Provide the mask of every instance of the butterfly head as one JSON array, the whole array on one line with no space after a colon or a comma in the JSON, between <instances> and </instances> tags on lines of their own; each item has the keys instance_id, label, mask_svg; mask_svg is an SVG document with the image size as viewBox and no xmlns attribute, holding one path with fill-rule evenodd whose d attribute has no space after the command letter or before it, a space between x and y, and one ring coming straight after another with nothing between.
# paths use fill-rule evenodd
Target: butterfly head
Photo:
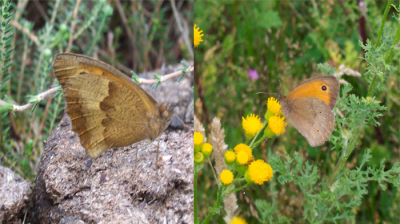
<instances>
[{"instance_id":1,"label":"butterfly head","mask_svg":"<svg viewBox=\"0 0 400 224\"><path fill-rule=\"evenodd\" d=\"M161 105L159 109L160 115L163 122L163 130L164 130L169 126L172 121L173 117L173 107L170 105Z\"/></svg>"}]
</instances>

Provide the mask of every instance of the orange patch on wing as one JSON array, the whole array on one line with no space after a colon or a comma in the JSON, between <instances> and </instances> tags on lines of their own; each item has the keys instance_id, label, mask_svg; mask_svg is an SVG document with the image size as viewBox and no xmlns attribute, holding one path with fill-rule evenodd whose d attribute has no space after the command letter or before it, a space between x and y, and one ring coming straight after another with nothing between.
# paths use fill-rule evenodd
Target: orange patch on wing
<instances>
[{"instance_id":1,"label":"orange patch on wing","mask_svg":"<svg viewBox=\"0 0 400 224\"><path fill-rule=\"evenodd\" d=\"M305 97L312 97L320 99L326 103L328 105L330 105L331 100L330 93L330 89L326 82L322 81L314 81L312 82L306 83L299 86L294 89L287 97L288 101L296 98ZM325 86L327 90L323 90L323 86Z\"/></svg>"}]
</instances>

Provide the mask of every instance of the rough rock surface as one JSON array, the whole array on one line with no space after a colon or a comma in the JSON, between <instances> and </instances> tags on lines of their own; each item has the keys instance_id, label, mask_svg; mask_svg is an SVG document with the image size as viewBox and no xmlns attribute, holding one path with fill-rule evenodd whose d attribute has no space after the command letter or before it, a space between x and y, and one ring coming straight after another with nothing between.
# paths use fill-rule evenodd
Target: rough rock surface
<instances>
[{"instance_id":1,"label":"rough rock surface","mask_svg":"<svg viewBox=\"0 0 400 224\"><path fill-rule=\"evenodd\" d=\"M29 202L31 195L31 184L18 175L14 173L11 169L1 166L0 167L0 223L20 223L19 215L25 213L26 206Z\"/></svg>"},{"instance_id":2,"label":"rough rock surface","mask_svg":"<svg viewBox=\"0 0 400 224\"><path fill-rule=\"evenodd\" d=\"M91 159L80 144L77 134L72 131L69 118L65 115L48 139L34 186L34 206L36 222L45 223L193 223L193 132L186 130L167 130L157 139L152 142L145 140L127 147L111 149L104 152L97 158ZM170 103L181 116L191 121L187 111L193 113L193 109L187 108L193 105L192 75L178 84L173 82L161 84L154 92L150 92L158 102Z\"/></svg>"}]
</instances>

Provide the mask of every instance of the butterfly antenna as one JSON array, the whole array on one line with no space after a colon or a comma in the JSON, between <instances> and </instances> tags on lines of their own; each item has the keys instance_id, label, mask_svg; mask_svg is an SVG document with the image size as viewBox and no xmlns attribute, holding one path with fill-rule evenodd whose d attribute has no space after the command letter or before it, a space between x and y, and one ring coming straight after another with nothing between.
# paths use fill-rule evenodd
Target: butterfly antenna
<instances>
[{"instance_id":1,"label":"butterfly antenna","mask_svg":"<svg viewBox=\"0 0 400 224\"><path fill-rule=\"evenodd\" d=\"M160 144L159 141L161 140L159 136L155 139L157 140L157 144L156 157L156 167L158 171L159 169L159 148Z\"/></svg>"}]
</instances>

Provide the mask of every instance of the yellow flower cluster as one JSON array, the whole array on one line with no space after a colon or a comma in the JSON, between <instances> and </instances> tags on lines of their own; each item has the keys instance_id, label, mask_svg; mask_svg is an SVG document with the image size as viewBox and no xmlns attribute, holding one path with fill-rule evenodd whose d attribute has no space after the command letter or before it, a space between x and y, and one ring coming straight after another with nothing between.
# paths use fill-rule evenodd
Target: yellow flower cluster
<instances>
[{"instance_id":1,"label":"yellow flower cluster","mask_svg":"<svg viewBox=\"0 0 400 224\"><path fill-rule=\"evenodd\" d=\"M248 145L242 143L238 144L238 145L234 147L234 151L237 153L241 151L242 151L246 152L249 157L252 157L252 150Z\"/></svg>"},{"instance_id":2,"label":"yellow flower cluster","mask_svg":"<svg viewBox=\"0 0 400 224\"><path fill-rule=\"evenodd\" d=\"M264 133L269 138L275 136L273 135L278 135L283 134L285 127L288 123L284 122L285 117L281 117L282 112L281 111L281 105L275 98L271 97L268 99L267 106L267 111L265 117L268 121L268 125Z\"/></svg>"},{"instance_id":3,"label":"yellow flower cluster","mask_svg":"<svg viewBox=\"0 0 400 224\"><path fill-rule=\"evenodd\" d=\"M194 161L199 164L201 163L207 158L211 155L212 151L212 145L209 143L203 143L204 139L204 136L199 132L195 132L194 135Z\"/></svg>"}]
</instances>

